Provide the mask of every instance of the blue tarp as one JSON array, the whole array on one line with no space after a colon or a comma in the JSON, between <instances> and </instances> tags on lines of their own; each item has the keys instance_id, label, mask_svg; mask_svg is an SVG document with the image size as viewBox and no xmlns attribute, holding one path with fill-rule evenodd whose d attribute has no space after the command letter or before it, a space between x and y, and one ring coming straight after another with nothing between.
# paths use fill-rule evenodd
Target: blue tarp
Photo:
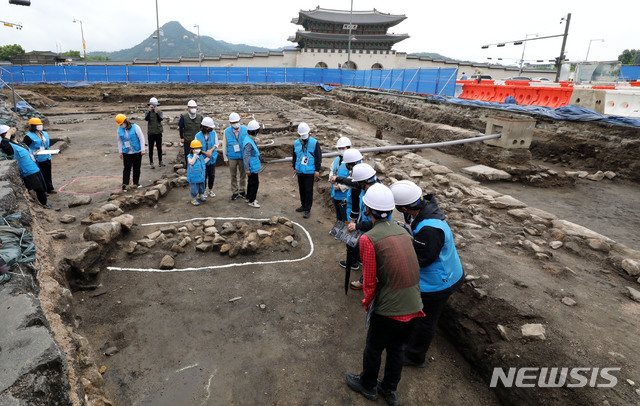
<instances>
[{"instance_id":1,"label":"blue tarp","mask_svg":"<svg viewBox=\"0 0 640 406\"><path fill-rule=\"evenodd\" d=\"M640 128L640 119L618 116L607 116L586 108L578 106L570 105L557 108L553 108L542 106L534 106L505 104L493 102L487 102L476 100L470 100L455 98L449 98L437 96L432 99L457 104L492 108L538 114L558 120L577 121L596 121L614 124L635 126Z\"/></svg>"}]
</instances>

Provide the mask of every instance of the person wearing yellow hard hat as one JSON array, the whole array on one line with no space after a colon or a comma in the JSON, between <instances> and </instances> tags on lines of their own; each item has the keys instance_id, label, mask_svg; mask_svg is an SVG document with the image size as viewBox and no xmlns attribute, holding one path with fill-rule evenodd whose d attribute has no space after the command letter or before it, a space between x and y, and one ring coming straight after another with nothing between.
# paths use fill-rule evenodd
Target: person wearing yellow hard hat
<instances>
[{"instance_id":1,"label":"person wearing yellow hard hat","mask_svg":"<svg viewBox=\"0 0 640 406\"><path fill-rule=\"evenodd\" d=\"M187 180L190 184L190 189L191 203L195 206L201 205L199 201L206 202L205 187L206 166L210 159L202 153L202 144L199 140L195 139L190 142L191 153L187 155Z\"/></svg>"},{"instance_id":2,"label":"person wearing yellow hard hat","mask_svg":"<svg viewBox=\"0 0 640 406\"><path fill-rule=\"evenodd\" d=\"M50 149L50 139L48 133L43 130L43 124L41 118L34 117L29 120L29 131L25 136L23 141L29 148L35 156L37 165L40 169L45 181L46 189L47 193L57 193L52 184L52 177L51 154L44 154L41 152Z\"/></svg>"},{"instance_id":3,"label":"person wearing yellow hard hat","mask_svg":"<svg viewBox=\"0 0 640 406\"><path fill-rule=\"evenodd\" d=\"M133 171L133 184L134 188L139 188L140 171L142 156L146 153L145 146L145 140L144 135L139 125L130 122L124 114L119 114L114 118L119 127L117 131L119 155L124 164L122 183L122 190L126 192L130 179L131 171Z\"/></svg>"}]
</instances>

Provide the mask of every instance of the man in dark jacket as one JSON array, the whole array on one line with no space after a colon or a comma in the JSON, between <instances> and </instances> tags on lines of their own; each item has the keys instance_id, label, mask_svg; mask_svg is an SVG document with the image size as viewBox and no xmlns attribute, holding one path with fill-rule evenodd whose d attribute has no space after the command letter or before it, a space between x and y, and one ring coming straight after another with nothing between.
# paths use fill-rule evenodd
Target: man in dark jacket
<instances>
[{"instance_id":1,"label":"man in dark jacket","mask_svg":"<svg viewBox=\"0 0 640 406\"><path fill-rule=\"evenodd\" d=\"M157 98L152 97L148 104L148 110L145 114L144 120L148 122L148 129L147 136L148 134L149 154L150 168L154 170L155 166L153 160L153 155L154 145L158 146L157 147L159 166L164 167L162 154L163 112L158 109L159 104Z\"/></svg>"},{"instance_id":2,"label":"man in dark jacket","mask_svg":"<svg viewBox=\"0 0 640 406\"><path fill-rule=\"evenodd\" d=\"M464 282L464 272L453 239L453 234L445 219L445 215L438 206L434 197L430 194L423 196L421 188L409 181L403 179L390 186L394 196L396 209L404 214L406 223L410 224L412 234L414 238L413 243L420 267L420 288L423 307L426 317L418 320L409 340L405 352L404 365L420 368L425 368L426 353L435 334L438 320L449 296L459 289Z\"/></svg>"}]
</instances>

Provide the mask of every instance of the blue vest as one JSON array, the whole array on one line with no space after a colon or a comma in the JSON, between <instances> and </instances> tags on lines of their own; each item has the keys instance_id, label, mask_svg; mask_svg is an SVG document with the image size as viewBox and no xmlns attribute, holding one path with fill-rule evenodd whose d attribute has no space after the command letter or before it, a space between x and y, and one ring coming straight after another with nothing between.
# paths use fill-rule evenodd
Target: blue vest
<instances>
[{"instance_id":1,"label":"blue vest","mask_svg":"<svg viewBox=\"0 0 640 406\"><path fill-rule=\"evenodd\" d=\"M14 159L18 162L20 175L23 178L41 171L36 163L36 160L30 150L24 148L19 145L10 142L14 152Z\"/></svg>"},{"instance_id":2,"label":"blue vest","mask_svg":"<svg viewBox=\"0 0 640 406\"><path fill-rule=\"evenodd\" d=\"M413 232L414 237L424 226L428 226L442 230L445 236L445 242L438 257L433 263L426 267L420 268L420 288L421 292L434 292L443 290L453 285L460 280L463 274L462 266L453 239L453 235L446 221L437 219L425 219L418 224Z\"/></svg>"},{"instance_id":3,"label":"blue vest","mask_svg":"<svg viewBox=\"0 0 640 406\"><path fill-rule=\"evenodd\" d=\"M294 143L294 149L296 156L295 170L301 174L315 174L315 158L314 154L316 147L317 142L313 137L309 137L307 141L307 146L306 151L303 151L302 146L300 139L297 139ZM307 165L302 165L302 160L304 156L308 157Z\"/></svg>"},{"instance_id":4,"label":"blue vest","mask_svg":"<svg viewBox=\"0 0 640 406\"><path fill-rule=\"evenodd\" d=\"M215 145L215 140L217 136L214 130L209 134L208 141L205 141L204 135L201 130L195 135L195 139L200 141L202 145L202 151L209 150ZM216 164L218 153L217 149L213 151L209 161L207 162L207 166Z\"/></svg>"},{"instance_id":5,"label":"blue vest","mask_svg":"<svg viewBox=\"0 0 640 406\"><path fill-rule=\"evenodd\" d=\"M349 171L346 167L346 163L342 163L339 165L341 157L337 156L334 161L332 167L335 176L348 177L349 175ZM331 190L331 197L336 200L345 200L345 199L349 200L350 192L350 188L343 192L341 189L336 189L332 187Z\"/></svg>"},{"instance_id":6,"label":"blue vest","mask_svg":"<svg viewBox=\"0 0 640 406\"><path fill-rule=\"evenodd\" d=\"M136 133L136 124L132 124L130 129L128 130L118 126L118 135L122 142L122 149L123 153L132 154L141 152L141 147L139 139ZM131 148L127 149L125 142L129 142Z\"/></svg>"},{"instance_id":7,"label":"blue vest","mask_svg":"<svg viewBox=\"0 0 640 406\"><path fill-rule=\"evenodd\" d=\"M249 143L252 147L252 149L249 161L250 169L249 169L251 173L257 173L261 169L261 165L259 157L259 152L254 140L250 135L244 138L242 146L242 151L244 151L245 146Z\"/></svg>"},{"instance_id":8,"label":"blue vest","mask_svg":"<svg viewBox=\"0 0 640 406\"><path fill-rule=\"evenodd\" d=\"M205 183L205 163L204 159L205 159L204 155L200 154L196 162L192 165L189 164L187 170L187 181L190 183ZM189 154L187 158L189 159L193 158L193 154Z\"/></svg>"},{"instance_id":9,"label":"blue vest","mask_svg":"<svg viewBox=\"0 0 640 406\"><path fill-rule=\"evenodd\" d=\"M29 137L32 141L30 145L29 144L29 149L34 153L42 147L46 150L49 149L50 144L50 140L47 132L42 131L42 134L44 139L44 143L38 135L32 132L27 133L25 137ZM45 155L35 155L36 160L39 162L43 162L51 159L50 153Z\"/></svg>"},{"instance_id":10,"label":"blue vest","mask_svg":"<svg viewBox=\"0 0 640 406\"><path fill-rule=\"evenodd\" d=\"M247 126L240 126L238 140L236 140L235 135L232 127L227 127L225 130L226 146L228 159L242 159L243 157L242 148L243 142L248 133L247 132ZM239 151L237 152L234 151L234 145L238 145Z\"/></svg>"}]
</instances>

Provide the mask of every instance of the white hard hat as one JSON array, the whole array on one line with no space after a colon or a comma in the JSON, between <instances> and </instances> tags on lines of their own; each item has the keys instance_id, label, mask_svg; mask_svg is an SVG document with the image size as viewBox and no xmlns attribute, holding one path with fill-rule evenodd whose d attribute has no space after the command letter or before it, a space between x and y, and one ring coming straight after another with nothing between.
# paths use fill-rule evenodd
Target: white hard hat
<instances>
[{"instance_id":1,"label":"white hard hat","mask_svg":"<svg viewBox=\"0 0 640 406\"><path fill-rule=\"evenodd\" d=\"M355 149L349 149L344 152L343 157L343 162L346 163L354 163L360 161L363 157L359 150Z\"/></svg>"},{"instance_id":2,"label":"white hard hat","mask_svg":"<svg viewBox=\"0 0 640 406\"><path fill-rule=\"evenodd\" d=\"M186 105L189 107L197 107L197 103L193 100L189 100L188 104Z\"/></svg>"},{"instance_id":3,"label":"white hard hat","mask_svg":"<svg viewBox=\"0 0 640 406\"><path fill-rule=\"evenodd\" d=\"M411 205L419 200L422 196L422 192L421 188L414 183L408 180L401 180L389 186L393 194L396 205L401 206L407 206Z\"/></svg>"},{"instance_id":4,"label":"white hard hat","mask_svg":"<svg viewBox=\"0 0 640 406\"><path fill-rule=\"evenodd\" d=\"M302 136L302 135L306 135L309 134L310 130L310 128L308 124L304 122L301 122L298 126L298 134Z\"/></svg>"},{"instance_id":5,"label":"white hard hat","mask_svg":"<svg viewBox=\"0 0 640 406\"><path fill-rule=\"evenodd\" d=\"M337 148L350 147L352 146L351 142L349 138L343 136L338 139L336 146Z\"/></svg>"},{"instance_id":6,"label":"white hard hat","mask_svg":"<svg viewBox=\"0 0 640 406\"><path fill-rule=\"evenodd\" d=\"M7 133L9 131L10 127L6 125L0 125L0 135L3 134Z\"/></svg>"},{"instance_id":7,"label":"white hard hat","mask_svg":"<svg viewBox=\"0 0 640 406\"><path fill-rule=\"evenodd\" d=\"M259 123L255 120L253 120L249 122L247 126L247 130L251 131L258 130L260 127Z\"/></svg>"},{"instance_id":8,"label":"white hard hat","mask_svg":"<svg viewBox=\"0 0 640 406\"><path fill-rule=\"evenodd\" d=\"M215 126L214 120L210 117L204 117L202 120L201 125L205 127L214 128Z\"/></svg>"},{"instance_id":9,"label":"white hard hat","mask_svg":"<svg viewBox=\"0 0 640 406\"><path fill-rule=\"evenodd\" d=\"M377 183L369 187L364 196L363 201L366 206L372 209L380 211L392 211L395 207L394 196L390 189L386 186L379 183Z\"/></svg>"},{"instance_id":10,"label":"white hard hat","mask_svg":"<svg viewBox=\"0 0 640 406\"><path fill-rule=\"evenodd\" d=\"M156 106L159 105L157 98L153 97L151 97L148 104Z\"/></svg>"},{"instance_id":11,"label":"white hard hat","mask_svg":"<svg viewBox=\"0 0 640 406\"><path fill-rule=\"evenodd\" d=\"M352 178L355 182L365 181L371 178L376 175L376 171L368 164L364 163L360 163L353 167Z\"/></svg>"},{"instance_id":12,"label":"white hard hat","mask_svg":"<svg viewBox=\"0 0 640 406\"><path fill-rule=\"evenodd\" d=\"M229 117L229 122L234 123L234 122L238 122L240 121L240 117L238 113L234 112L232 112Z\"/></svg>"}]
</instances>

